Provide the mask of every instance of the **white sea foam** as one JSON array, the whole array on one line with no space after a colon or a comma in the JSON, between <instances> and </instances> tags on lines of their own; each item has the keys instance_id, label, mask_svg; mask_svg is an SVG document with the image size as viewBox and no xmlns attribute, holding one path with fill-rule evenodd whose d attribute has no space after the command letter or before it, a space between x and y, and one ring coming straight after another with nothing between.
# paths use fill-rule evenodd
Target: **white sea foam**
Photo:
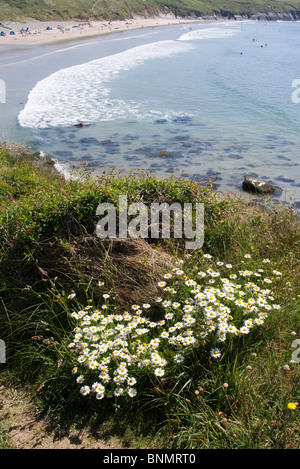
<instances>
[{"instance_id":1,"label":"white sea foam","mask_svg":"<svg viewBox=\"0 0 300 469\"><path fill-rule=\"evenodd\" d=\"M192 31L191 31L180 36L178 40L183 41L188 41L208 39L221 38L231 37L239 32L239 30L231 28L231 29L216 27L211 27L209 28L203 29Z\"/></svg>"},{"instance_id":2,"label":"white sea foam","mask_svg":"<svg viewBox=\"0 0 300 469\"><path fill-rule=\"evenodd\" d=\"M37 83L29 94L27 102L24 108L20 113L18 117L19 124L23 127L42 128L57 126L70 126L82 122L94 122L98 120L109 120L124 116L131 117L146 117L141 112L141 103L137 101L125 101L121 99L111 99L109 86L112 80L118 77L120 73L143 64L146 60L162 58L185 52L190 49L191 45L181 43L177 41L170 40L148 44L133 48L121 53L98 59L79 65L60 70Z\"/></svg>"},{"instance_id":3,"label":"white sea foam","mask_svg":"<svg viewBox=\"0 0 300 469\"><path fill-rule=\"evenodd\" d=\"M55 169L60 173L63 175L66 180L74 179L78 179L79 178L75 177L72 175L68 165L62 163L57 160L53 159Z\"/></svg>"}]
</instances>

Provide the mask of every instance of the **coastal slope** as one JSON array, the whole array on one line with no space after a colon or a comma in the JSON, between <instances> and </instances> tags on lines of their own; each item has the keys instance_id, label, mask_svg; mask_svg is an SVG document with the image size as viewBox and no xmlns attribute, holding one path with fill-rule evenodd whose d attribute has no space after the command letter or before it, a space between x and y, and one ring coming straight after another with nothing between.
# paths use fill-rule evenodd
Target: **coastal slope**
<instances>
[{"instance_id":1,"label":"coastal slope","mask_svg":"<svg viewBox=\"0 0 300 469\"><path fill-rule=\"evenodd\" d=\"M0 0L0 21L17 20L28 20L28 18L44 21L51 20L102 19L111 20L131 18L136 15L147 16L171 15L181 17L200 17L207 16L232 18L236 17L270 19L270 20L283 19L291 20L300 18L300 0L292 0L292 2L281 0L271 3L266 0L253 0L249 1L235 0L183 0L147 0L147 2L140 0L92 0L30 0L14 1Z\"/></svg>"}]
</instances>

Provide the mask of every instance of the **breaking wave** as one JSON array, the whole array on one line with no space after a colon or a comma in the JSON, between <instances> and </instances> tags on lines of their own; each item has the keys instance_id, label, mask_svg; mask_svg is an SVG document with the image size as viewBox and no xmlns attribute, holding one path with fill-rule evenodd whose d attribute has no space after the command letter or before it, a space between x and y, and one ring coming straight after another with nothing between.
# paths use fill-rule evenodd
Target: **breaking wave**
<instances>
[{"instance_id":1,"label":"breaking wave","mask_svg":"<svg viewBox=\"0 0 300 469\"><path fill-rule=\"evenodd\" d=\"M80 122L94 122L98 120L112 120L121 116L143 118L148 117L141 112L142 104L138 101L128 101L110 98L110 83L122 73L143 64L147 60L163 58L186 52L193 46L173 40L167 40L136 47L123 52L57 71L46 78L38 82L29 94L26 105L18 116L19 123L22 127L41 128L76 125ZM149 114L157 116L159 112L153 111Z\"/></svg>"},{"instance_id":2,"label":"breaking wave","mask_svg":"<svg viewBox=\"0 0 300 469\"><path fill-rule=\"evenodd\" d=\"M230 37L235 35L239 32L237 29L229 28L214 27L210 27L210 28L191 31L180 36L178 40L183 41L187 41L200 40L207 39L222 38Z\"/></svg>"}]
</instances>

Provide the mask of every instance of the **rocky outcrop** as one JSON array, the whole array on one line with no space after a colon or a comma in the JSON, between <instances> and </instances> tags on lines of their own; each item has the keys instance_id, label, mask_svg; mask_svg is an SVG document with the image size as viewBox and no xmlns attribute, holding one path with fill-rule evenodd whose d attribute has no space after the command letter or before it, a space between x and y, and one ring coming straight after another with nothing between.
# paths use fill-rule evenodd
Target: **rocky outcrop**
<instances>
[{"instance_id":1,"label":"rocky outcrop","mask_svg":"<svg viewBox=\"0 0 300 469\"><path fill-rule=\"evenodd\" d=\"M273 194L275 191L275 187L271 184L260 179L254 177L246 176L242 184L243 190L260 194Z\"/></svg>"},{"instance_id":2,"label":"rocky outcrop","mask_svg":"<svg viewBox=\"0 0 300 469\"><path fill-rule=\"evenodd\" d=\"M80 128L85 127L92 125L91 123L87 122L81 122L79 123L74 125L74 127Z\"/></svg>"},{"instance_id":3,"label":"rocky outcrop","mask_svg":"<svg viewBox=\"0 0 300 469\"><path fill-rule=\"evenodd\" d=\"M278 12L263 12L251 15L249 17L250 20L269 21L292 21L300 19L300 12L296 11L292 11L294 12L284 12L280 13Z\"/></svg>"},{"instance_id":4,"label":"rocky outcrop","mask_svg":"<svg viewBox=\"0 0 300 469\"><path fill-rule=\"evenodd\" d=\"M259 12L255 14L236 14L233 12L228 12L221 11L220 16L216 15L213 17L208 17L203 16L202 19L221 20L222 18L226 18L231 20L242 21L248 20L261 21L291 21L300 20L300 11L293 10L290 12L271 12L273 11L265 12Z\"/></svg>"}]
</instances>

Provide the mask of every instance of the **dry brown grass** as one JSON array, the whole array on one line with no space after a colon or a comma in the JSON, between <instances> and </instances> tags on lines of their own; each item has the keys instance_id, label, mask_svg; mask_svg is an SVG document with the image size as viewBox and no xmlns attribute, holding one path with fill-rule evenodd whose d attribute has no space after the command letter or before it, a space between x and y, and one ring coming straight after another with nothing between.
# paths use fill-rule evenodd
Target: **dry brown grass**
<instances>
[{"instance_id":1,"label":"dry brown grass","mask_svg":"<svg viewBox=\"0 0 300 469\"><path fill-rule=\"evenodd\" d=\"M104 281L108 289L114 291L114 295L118 298L118 304L122 307L127 307L135 303L146 302L150 302L157 293L157 282L167 270L173 266L173 259L169 253L147 243L147 241L141 238L137 239L119 239L99 240L95 235L83 238L72 245L71 250L71 254L67 260L70 275L76 275L80 272L82 281L87 284L92 278L96 281Z\"/></svg>"}]
</instances>

